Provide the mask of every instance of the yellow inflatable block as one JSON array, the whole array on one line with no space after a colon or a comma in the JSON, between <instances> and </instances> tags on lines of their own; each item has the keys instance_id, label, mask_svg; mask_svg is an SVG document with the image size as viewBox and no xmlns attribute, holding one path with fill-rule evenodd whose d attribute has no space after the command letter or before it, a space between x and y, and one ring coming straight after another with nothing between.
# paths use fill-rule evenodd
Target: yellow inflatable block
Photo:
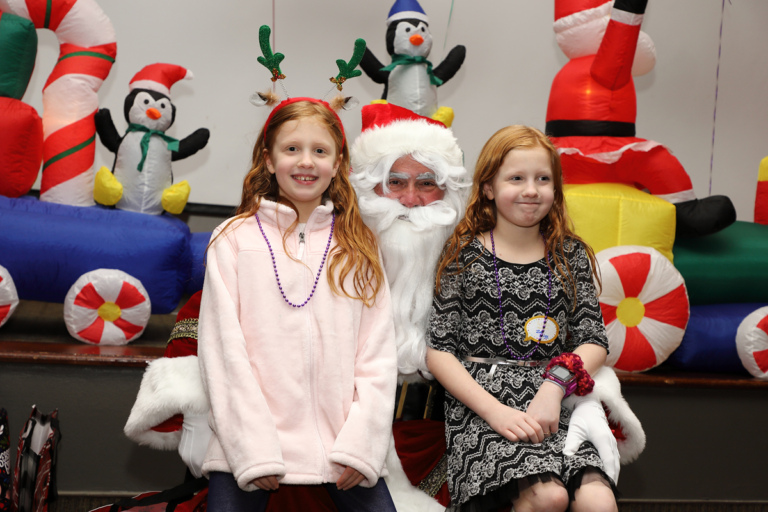
<instances>
[{"instance_id":1,"label":"yellow inflatable block","mask_svg":"<svg viewBox=\"0 0 768 512\"><path fill-rule=\"evenodd\" d=\"M589 244L596 253L607 248L623 245L640 245L654 248L672 262L673 258L672 250L675 238L676 214L674 205L666 201L627 185L610 183L596 183L581 185L568 185L564 187L567 211L573 221L575 232Z\"/></svg>"},{"instance_id":2,"label":"yellow inflatable block","mask_svg":"<svg viewBox=\"0 0 768 512\"><path fill-rule=\"evenodd\" d=\"M165 189L162 194L161 203L164 209L170 213L175 214L179 214L183 211L189 197L191 189L187 180L185 180Z\"/></svg>"}]
</instances>

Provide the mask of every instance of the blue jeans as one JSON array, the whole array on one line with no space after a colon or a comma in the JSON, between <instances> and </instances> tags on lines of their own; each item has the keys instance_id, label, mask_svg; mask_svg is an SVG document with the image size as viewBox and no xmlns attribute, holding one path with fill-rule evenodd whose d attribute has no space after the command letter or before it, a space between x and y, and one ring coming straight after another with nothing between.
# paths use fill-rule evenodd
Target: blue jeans
<instances>
[{"instance_id":1,"label":"blue jeans","mask_svg":"<svg viewBox=\"0 0 768 512\"><path fill-rule=\"evenodd\" d=\"M211 472L209 476L209 487L207 512L260 512L265 511L270 497L270 492L261 490L247 491L240 489L231 473L217 472ZM322 484L340 512L395 512L396 510L386 485L383 479L379 479L377 484L371 488L357 486L346 491L338 490L335 483Z\"/></svg>"}]
</instances>

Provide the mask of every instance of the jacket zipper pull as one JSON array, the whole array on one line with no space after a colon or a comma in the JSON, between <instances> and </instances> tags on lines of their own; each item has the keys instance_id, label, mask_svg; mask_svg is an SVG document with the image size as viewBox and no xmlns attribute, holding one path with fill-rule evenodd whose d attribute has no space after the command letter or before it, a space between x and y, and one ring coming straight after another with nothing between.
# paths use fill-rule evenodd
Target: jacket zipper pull
<instances>
[{"instance_id":1,"label":"jacket zipper pull","mask_svg":"<svg viewBox=\"0 0 768 512\"><path fill-rule=\"evenodd\" d=\"M299 250L298 259L301 260L303 259L303 255L305 240L305 234L302 230L300 233L299 231Z\"/></svg>"}]
</instances>

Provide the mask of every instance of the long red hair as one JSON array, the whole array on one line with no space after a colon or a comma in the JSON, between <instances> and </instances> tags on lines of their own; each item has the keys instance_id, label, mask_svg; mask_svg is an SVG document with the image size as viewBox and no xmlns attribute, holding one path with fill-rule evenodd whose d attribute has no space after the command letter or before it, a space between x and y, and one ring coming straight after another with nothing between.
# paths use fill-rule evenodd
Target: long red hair
<instances>
[{"instance_id":1,"label":"long red hair","mask_svg":"<svg viewBox=\"0 0 768 512\"><path fill-rule=\"evenodd\" d=\"M350 166L348 147L345 143L343 128L337 115L324 103L313 101L296 101L277 108L261 131L253 148L251 169L244 180L241 202L234 217L227 226L236 220L246 218L256 213L263 198L285 205L297 212L297 218L283 236L284 247L286 237L298 224L298 211L293 203L281 196L275 175L268 171L265 155L272 148L278 132L286 122L312 118L327 128L335 143L337 155L341 156L338 170L323 197L332 201L336 218L334 232L335 244L329 261L328 281L334 293L342 293L350 298L359 299L368 306L372 305L384 279L384 275L378 256L378 247L375 236L363 222L358 209L356 195L348 177ZM354 295L345 289L344 280L354 270ZM334 277L338 273L338 282Z\"/></svg>"},{"instance_id":2,"label":"long red hair","mask_svg":"<svg viewBox=\"0 0 768 512\"><path fill-rule=\"evenodd\" d=\"M554 188L554 203L546 216L540 223L540 230L544 235L546 248L552 256L548 263L573 298L575 308L576 288L575 279L565 254L565 244L567 240L578 240L584 245L599 288L599 278L595 272L596 264L593 250L579 237L573 231L565 206L561 161L557 150L548 138L538 129L520 125L512 125L499 130L486 142L479 155L473 179L473 184L465 216L459 223L447 242L439 263L436 275L436 288L439 293L441 277L451 263L456 265L460 273L459 256L462 249L469 245L476 236L495 227L497 214L495 202L487 198L483 190L485 184L490 184L496 176L507 154L516 149L542 148L549 154Z\"/></svg>"}]
</instances>

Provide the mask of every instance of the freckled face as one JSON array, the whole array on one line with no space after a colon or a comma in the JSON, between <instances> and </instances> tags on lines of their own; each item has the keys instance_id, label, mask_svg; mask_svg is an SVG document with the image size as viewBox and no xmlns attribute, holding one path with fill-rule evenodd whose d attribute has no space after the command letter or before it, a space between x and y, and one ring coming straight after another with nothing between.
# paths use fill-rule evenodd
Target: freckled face
<instances>
[{"instance_id":1,"label":"freckled face","mask_svg":"<svg viewBox=\"0 0 768 512\"><path fill-rule=\"evenodd\" d=\"M554 202L554 193L553 174L549 153L542 147L513 149L505 157L495 178L489 183L484 184L483 190L487 198L495 202L497 211L497 225L508 225L523 228L538 228L540 221L546 217Z\"/></svg>"},{"instance_id":2,"label":"freckled face","mask_svg":"<svg viewBox=\"0 0 768 512\"><path fill-rule=\"evenodd\" d=\"M289 200L298 208L301 222L305 221L314 208L320 205L322 197L339 168L341 157L336 154L336 145L327 128L315 119L306 118L295 121L290 121L283 124L276 135L271 151L264 154L269 172L275 175L278 184L280 196Z\"/></svg>"},{"instance_id":3,"label":"freckled face","mask_svg":"<svg viewBox=\"0 0 768 512\"><path fill-rule=\"evenodd\" d=\"M383 185L378 185L373 189L377 195L397 200L403 205L409 208L417 206L425 206L444 198L445 191L438 186L435 177L435 173L430 169L414 159L409 154L395 161L391 168L387 184L389 191L385 195Z\"/></svg>"}]
</instances>

